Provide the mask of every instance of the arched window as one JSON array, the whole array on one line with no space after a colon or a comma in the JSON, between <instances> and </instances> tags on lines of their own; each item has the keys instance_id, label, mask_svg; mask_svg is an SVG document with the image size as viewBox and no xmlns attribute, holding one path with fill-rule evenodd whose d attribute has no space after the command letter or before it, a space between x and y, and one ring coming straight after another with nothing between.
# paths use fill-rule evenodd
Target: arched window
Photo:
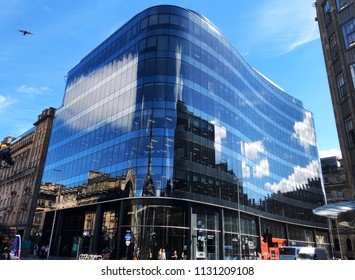
<instances>
[{"instance_id":1,"label":"arched window","mask_svg":"<svg viewBox=\"0 0 355 280\"><path fill-rule=\"evenodd\" d=\"M353 251L352 244L352 242L350 238L348 238L346 239L347 251Z\"/></svg>"},{"instance_id":2,"label":"arched window","mask_svg":"<svg viewBox=\"0 0 355 280\"><path fill-rule=\"evenodd\" d=\"M339 241L336 237L336 239L334 239L334 246L335 248L334 247L335 251L340 251L340 246Z\"/></svg>"}]
</instances>

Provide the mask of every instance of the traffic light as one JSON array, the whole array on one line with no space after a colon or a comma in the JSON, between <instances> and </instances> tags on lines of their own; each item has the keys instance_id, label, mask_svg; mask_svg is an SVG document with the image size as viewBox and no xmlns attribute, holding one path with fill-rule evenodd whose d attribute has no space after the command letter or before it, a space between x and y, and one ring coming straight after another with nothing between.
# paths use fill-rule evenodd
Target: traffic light
<instances>
[{"instance_id":1,"label":"traffic light","mask_svg":"<svg viewBox=\"0 0 355 280\"><path fill-rule=\"evenodd\" d=\"M0 152L0 167L8 167L14 165L14 161L11 156L11 151L8 143L1 143ZM2 166L2 161L6 162L8 166Z\"/></svg>"},{"instance_id":2,"label":"traffic light","mask_svg":"<svg viewBox=\"0 0 355 280\"><path fill-rule=\"evenodd\" d=\"M268 244L268 247L273 247L274 245L273 241L272 240L272 234L270 234L268 229L266 229L265 234L264 232L262 236L263 238L262 240L263 242Z\"/></svg>"},{"instance_id":3,"label":"traffic light","mask_svg":"<svg viewBox=\"0 0 355 280\"><path fill-rule=\"evenodd\" d=\"M268 234L267 243L268 241L268 247L273 247L274 245L274 244L272 240L272 235L270 234Z\"/></svg>"},{"instance_id":4,"label":"traffic light","mask_svg":"<svg viewBox=\"0 0 355 280\"><path fill-rule=\"evenodd\" d=\"M268 234L264 233L262 236L263 238L263 242L266 243L268 242Z\"/></svg>"}]
</instances>

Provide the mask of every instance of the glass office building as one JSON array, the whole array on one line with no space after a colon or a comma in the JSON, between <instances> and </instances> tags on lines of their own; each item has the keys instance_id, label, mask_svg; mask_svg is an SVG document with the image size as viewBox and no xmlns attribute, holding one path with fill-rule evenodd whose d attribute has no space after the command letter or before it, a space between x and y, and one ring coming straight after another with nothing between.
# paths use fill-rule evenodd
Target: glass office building
<instances>
[{"instance_id":1,"label":"glass office building","mask_svg":"<svg viewBox=\"0 0 355 280\"><path fill-rule=\"evenodd\" d=\"M187 259L248 259L258 252L270 257L267 251L281 245L308 245L329 247L329 234L327 220L312 213L313 209L324 204L324 193L312 113L303 108L302 102L289 95L249 65L218 29L205 17L193 11L175 6L163 5L149 8L135 16L85 57L68 74L63 106L57 110L44 171L43 184L55 184L60 186L58 211L48 211L42 233L43 242L48 241L52 227L54 212L58 212L55 223L51 253L55 255L86 253L96 253L107 247L112 250L111 258L127 258L156 259L160 249L165 249L167 258L171 258L173 251ZM264 243L262 236L266 233L273 234L272 242Z\"/></svg>"}]
</instances>

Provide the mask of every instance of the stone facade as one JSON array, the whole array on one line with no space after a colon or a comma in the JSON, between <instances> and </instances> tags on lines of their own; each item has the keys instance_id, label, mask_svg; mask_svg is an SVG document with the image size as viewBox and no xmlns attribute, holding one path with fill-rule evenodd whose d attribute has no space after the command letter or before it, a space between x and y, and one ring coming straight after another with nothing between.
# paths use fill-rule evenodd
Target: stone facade
<instances>
[{"instance_id":1,"label":"stone facade","mask_svg":"<svg viewBox=\"0 0 355 280\"><path fill-rule=\"evenodd\" d=\"M315 19L318 23L329 85L334 114L342 156L340 165L331 167L324 168L323 162L330 159L323 159L322 166L328 204L345 202L346 201L353 201L355 197L355 133L354 129L355 111L354 95L355 91L355 41L353 30L355 19L354 0L317 0L314 4L316 11L316 17ZM355 228L353 223L344 224L340 223L336 220L332 220L332 231L334 246L334 256L337 258L354 259Z\"/></svg>"},{"instance_id":2,"label":"stone facade","mask_svg":"<svg viewBox=\"0 0 355 280\"><path fill-rule=\"evenodd\" d=\"M55 109L50 107L46 109L38 116L38 120L34 123L34 127L16 139L12 137L6 137L3 141L9 142L15 165L9 168L0 169L0 222L9 226L22 236L23 240L29 240L31 234L32 222L36 207L36 203L39 190L50 136L55 113Z\"/></svg>"},{"instance_id":3,"label":"stone facade","mask_svg":"<svg viewBox=\"0 0 355 280\"><path fill-rule=\"evenodd\" d=\"M326 158L322 158L321 162L325 188L327 200L327 204L337 203L351 200L352 196L352 191L348 188L342 160L341 158L333 157ZM331 221L332 229L332 234L334 249L333 247L334 258L351 259L351 260L355 259L355 253L354 249L355 239L355 226L348 223L336 223L336 219Z\"/></svg>"},{"instance_id":4,"label":"stone facade","mask_svg":"<svg viewBox=\"0 0 355 280\"><path fill-rule=\"evenodd\" d=\"M317 17L316 18L319 28L330 91L334 114L342 156L344 172L346 176L346 181L349 189L352 193L352 199L354 199L355 173L355 133L354 129L355 115L355 105L353 96L355 91L355 51L353 37L348 33L350 29L348 28L354 20L355 12L353 1L317 0L315 3Z\"/></svg>"}]
</instances>

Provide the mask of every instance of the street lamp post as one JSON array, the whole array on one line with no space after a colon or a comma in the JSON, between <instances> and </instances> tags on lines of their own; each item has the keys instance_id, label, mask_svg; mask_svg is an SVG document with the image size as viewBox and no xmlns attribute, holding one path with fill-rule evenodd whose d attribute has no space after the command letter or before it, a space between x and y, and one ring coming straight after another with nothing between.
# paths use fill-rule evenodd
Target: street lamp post
<instances>
[{"instance_id":1,"label":"street lamp post","mask_svg":"<svg viewBox=\"0 0 355 280\"><path fill-rule=\"evenodd\" d=\"M53 221L52 225L50 238L49 242L47 255L47 259L49 259L50 253L52 242L54 230L56 219L57 211L59 206L60 194L60 185L58 184L57 194L56 199L56 206L55 208ZM61 172L61 170L54 169L54 171L59 172Z\"/></svg>"},{"instance_id":2,"label":"street lamp post","mask_svg":"<svg viewBox=\"0 0 355 280\"><path fill-rule=\"evenodd\" d=\"M341 247L340 237L338 224L338 220L336 216L335 220L337 235L339 242L340 258L343 259L342 246Z\"/></svg>"},{"instance_id":3,"label":"street lamp post","mask_svg":"<svg viewBox=\"0 0 355 280\"><path fill-rule=\"evenodd\" d=\"M238 212L238 222L239 240L239 259L242 260L242 242L241 227L241 223L240 206L240 184L238 184L244 180L237 179L237 194Z\"/></svg>"}]
</instances>

